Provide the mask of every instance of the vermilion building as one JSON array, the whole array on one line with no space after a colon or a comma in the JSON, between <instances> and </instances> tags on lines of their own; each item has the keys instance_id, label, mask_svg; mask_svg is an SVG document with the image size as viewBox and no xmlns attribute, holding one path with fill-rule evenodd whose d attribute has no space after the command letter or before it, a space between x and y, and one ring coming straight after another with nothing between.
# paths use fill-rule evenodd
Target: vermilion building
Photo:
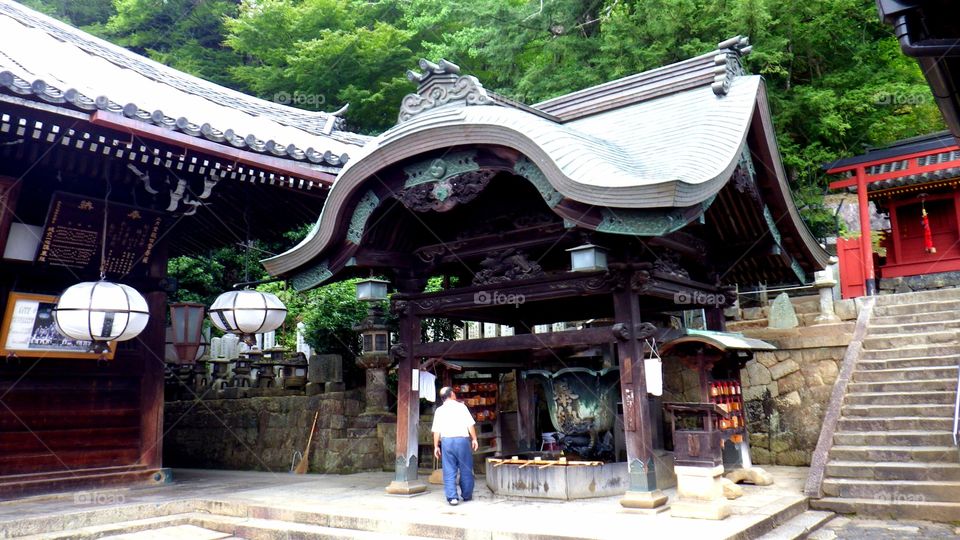
<instances>
[{"instance_id":1,"label":"vermilion building","mask_svg":"<svg viewBox=\"0 0 960 540\"><path fill-rule=\"evenodd\" d=\"M895 278L915 278L913 288L924 288L918 277L960 271L960 193L957 188L960 178L960 148L950 133L942 132L895 142L888 146L871 150L861 155L836 161L827 166L827 173L842 177L829 185L834 190L846 190L858 194L860 230L866 232L856 238L838 239L837 250L840 261L840 278L843 297L848 298L871 294L878 289L880 280ZM870 231L869 202L874 203L878 212L889 215L889 230Z\"/></svg>"}]
</instances>

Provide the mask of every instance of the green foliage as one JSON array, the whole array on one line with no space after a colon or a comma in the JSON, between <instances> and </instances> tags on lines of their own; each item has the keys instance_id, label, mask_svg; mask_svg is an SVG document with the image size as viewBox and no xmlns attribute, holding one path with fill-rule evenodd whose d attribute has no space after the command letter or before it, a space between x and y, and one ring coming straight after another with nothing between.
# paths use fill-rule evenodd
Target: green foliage
<instances>
[{"instance_id":1,"label":"green foliage","mask_svg":"<svg viewBox=\"0 0 960 540\"><path fill-rule=\"evenodd\" d=\"M237 14L237 3L230 0L114 0L115 13L98 33L116 43L178 69L227 86L242 88L238 81L230 76L230 68L241 63L242 57L231 49L223 46L225 18Z\"/></svg>"},{"instance_id":2,"label":"green foliage","mask_svg":"<svg viewBox=\"0 0 960 540\"><path fill-rule=\"evenodd\" d=\"M90 29L107 22L115 12L113 0L87 0L83 1L67 0L23 0L23 4L31 8L66 22L75 26Z\"/></svg>"}]
</instances>

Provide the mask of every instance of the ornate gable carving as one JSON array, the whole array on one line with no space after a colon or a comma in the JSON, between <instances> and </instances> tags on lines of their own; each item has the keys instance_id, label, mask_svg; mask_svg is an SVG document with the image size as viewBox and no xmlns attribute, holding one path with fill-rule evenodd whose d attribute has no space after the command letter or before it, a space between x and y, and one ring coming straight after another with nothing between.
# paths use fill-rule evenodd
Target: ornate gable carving
<instances>
[{"instance_id":1,"label":"ornate gable carving","mask_svg":"<svg viewBox=\"0 0 960 540\"><path fill-rule=\"evenodd\" d=\"M443 59L436 64L425 59L421 59L419 64L422 74L411 70L407 72L408 79L412 82L418 83L418 89L416 93L405 96L402 101L398 122L402 123L425 111L444 106L494 105L495 103L489 96L479 80L472 76L460 74L460 67Z\"/></svg>"}]
</instances>

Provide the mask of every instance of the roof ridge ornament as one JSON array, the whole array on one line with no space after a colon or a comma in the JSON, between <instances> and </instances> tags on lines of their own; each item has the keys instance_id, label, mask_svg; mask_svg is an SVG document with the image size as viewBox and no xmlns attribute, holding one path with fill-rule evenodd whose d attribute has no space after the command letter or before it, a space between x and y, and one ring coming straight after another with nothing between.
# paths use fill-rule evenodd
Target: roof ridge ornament
<instances>
[{"instance_id":1,"label":"roof ridge ornament","mask_svg":"<svg viewBox=\"0 0 960 540\"><path fill-rule=\"evenodd\" d=\"M496 104L476 77L460 74L460 67L442 58L436 63L421 58L419 66L423 73L407 70L407 78L412 82L418 83L417 93L409 94L403 98L398 122L402 123L426 111L443 106L495 105Z\"/></svg>"},{"instance_id":2,"label":"roof ridge ornament","mask_svg":"<svg viewBox=\"0 0 960 540\"><path fill-rule=\"evenodd\" d=\"M740 59L750 54L752 50L748 37L738 35L717 44L718 53L714 58L714 81L710 87L717 96L723 96L727 94L734 79L745 73Z\"/></svg>"}]
</instances>

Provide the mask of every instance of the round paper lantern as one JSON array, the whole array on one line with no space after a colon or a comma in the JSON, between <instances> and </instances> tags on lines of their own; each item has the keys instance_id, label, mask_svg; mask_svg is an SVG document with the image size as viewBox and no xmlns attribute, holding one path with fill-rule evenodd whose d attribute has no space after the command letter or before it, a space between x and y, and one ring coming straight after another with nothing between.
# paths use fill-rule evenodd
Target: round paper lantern
<instances>
[{"instance_id":1,"label":"round paper lantern","mask_svg":"<svg viewBox=\"0 0 960 540\"><path fill-rule=\"evenodd\" d=\"M287 312L286 308L275 294L252 290L228 291L220 295L214 302L208 311L212 323L222 331L241 335L248 344L253 340L253 335L268 332L276 329L284 322Z\"/></svg>"},{"instance_id":2,"label":"round paper lantern","mask_svg":"<svg viewBox=\"0 0 960 540\"><path fill-rule=\"evenodd\" d=\"M101 345L111 341L124 341L134 338L144 330L149 319L149 311L146 301L140 293L130 286L104 281L78 283L68 288L60 296L56 307L53 311L55 323L62 334L76 340L89 341Z\"/></svg>"}]
</instances>

